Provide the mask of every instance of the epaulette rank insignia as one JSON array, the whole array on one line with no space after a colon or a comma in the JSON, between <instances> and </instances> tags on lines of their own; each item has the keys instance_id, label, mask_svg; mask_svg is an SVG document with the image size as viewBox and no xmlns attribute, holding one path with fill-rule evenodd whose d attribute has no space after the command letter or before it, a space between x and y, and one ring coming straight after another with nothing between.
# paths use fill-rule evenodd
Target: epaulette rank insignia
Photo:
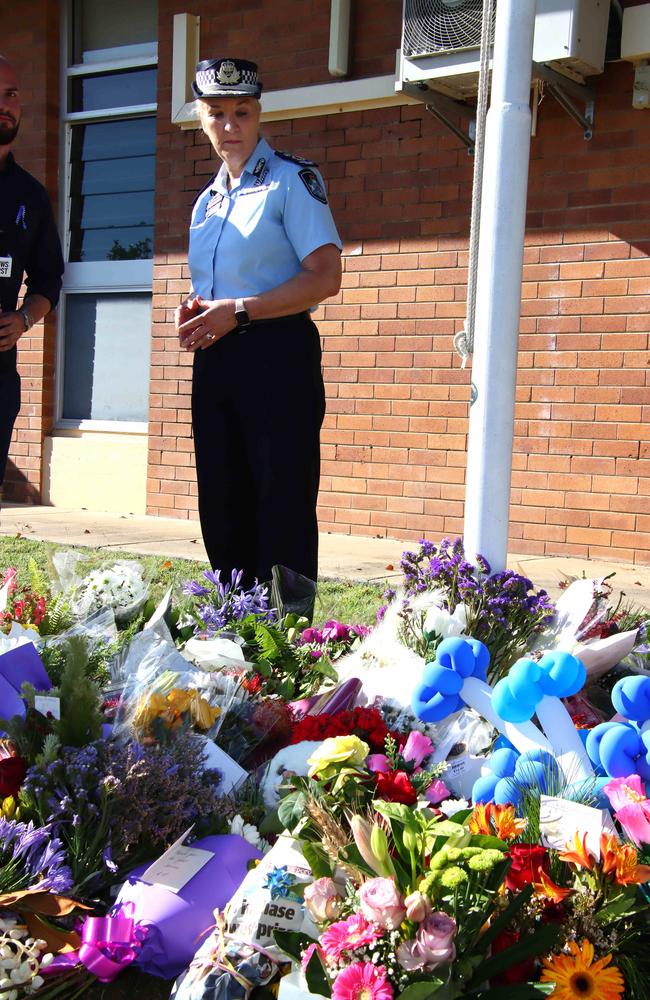
<instances>
[{"instance_id":1,"label":"epaulette rank insignia","mask_svg":"<svg viewBox=\"0 0 650 1000\"><path fill-rule=\"evenodd\" d=\"M293 163L300 166L316 166L315 162L310 160L288 152L275 150L275 155L286 161Z\"/></svg>"}]
</instances>

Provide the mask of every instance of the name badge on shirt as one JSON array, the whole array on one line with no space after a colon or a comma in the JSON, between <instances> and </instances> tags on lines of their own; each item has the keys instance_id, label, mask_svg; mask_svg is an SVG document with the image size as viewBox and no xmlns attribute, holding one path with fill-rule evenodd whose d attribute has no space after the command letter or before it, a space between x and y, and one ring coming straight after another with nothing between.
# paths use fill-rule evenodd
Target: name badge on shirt
<instances>
[{"instance_id":1,"label":"name badge on shirt","mask_svg":"<svg viewBox=\"0 0 650 1000\"><path fill-rule=\"evenodd\" d=\"M206 219L217 213L222 203L224 196L220 193L215 193L207 203L205 217Z\"/></svg>"},{"instance_id":2,"label":"name badge on shirt","mask_svg":"<svg viewBox=\"0 0 650 1000\"><path fill-rule=\"evenodd\" d=\"M0 256L0 278L7 278L11 277L12 271L12 257L8 256Z\"/></svg>"}]
</instances>

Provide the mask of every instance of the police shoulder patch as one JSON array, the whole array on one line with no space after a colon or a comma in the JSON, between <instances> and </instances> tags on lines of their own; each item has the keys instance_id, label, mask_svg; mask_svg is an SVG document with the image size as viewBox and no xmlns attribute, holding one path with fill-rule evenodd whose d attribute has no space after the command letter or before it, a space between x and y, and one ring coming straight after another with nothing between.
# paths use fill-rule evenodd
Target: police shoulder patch
<instances>
[{"instance_id":1,"label":"police shoulder patch","mask_svg":"<svg viewBox=\"0 0 650 1000\"><path fill-rule=\"evenodd\" d=\"M311 196L323 204L327 205L327 197L323 186L315 171L308 168L304 168L299 171L300 177Z\"/></svg>"},{"instance_id":2,"label":"police shoulder patch","mask_svg":"<svg viewBox=\"0 0 650 1000\"><path fill-rule=\"evenodd\" d=\"M299 156L295 154L284 151L275 150L275 155L284 160L300 166L316 166L315 162Z\"/></svg>"}]
</instances>

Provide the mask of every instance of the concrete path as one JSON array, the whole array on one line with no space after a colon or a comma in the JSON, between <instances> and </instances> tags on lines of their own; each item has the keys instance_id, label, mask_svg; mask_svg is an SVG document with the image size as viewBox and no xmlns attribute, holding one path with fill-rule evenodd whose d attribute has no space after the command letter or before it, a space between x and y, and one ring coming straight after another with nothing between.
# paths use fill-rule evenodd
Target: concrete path
<instances>
[{"instance_id":1,"label":"concrete path","mask_svg":"<svg viewBox=\"0 0 650 1000\"><path fill-rule=\"evenodd\" d=\"M0 511L0 535L18 535L59 544L89 546L117 552L126 551L142 554L156 554L200 560L206 560L198 522L158 517L103 513L39 506L5 504ZM402 550L418 545L398 540L369 538L338 534L322 534L320 540L320 577L381 581L400 578L399 563ZM624 591L633 602L650 608L650 568L612 562L557 556L546 557L511 554L508 558L508 566L530 578L537 587L545 587L553 597L560 593L559 584L568 577L603 576L615 571L614 587Z\"/></svg>"}]
</instances>

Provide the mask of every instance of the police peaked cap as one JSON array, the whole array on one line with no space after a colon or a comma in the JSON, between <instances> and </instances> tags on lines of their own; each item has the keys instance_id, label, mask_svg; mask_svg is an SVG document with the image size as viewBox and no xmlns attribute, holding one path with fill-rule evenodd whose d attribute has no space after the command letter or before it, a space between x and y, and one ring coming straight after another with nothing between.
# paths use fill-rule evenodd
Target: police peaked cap
<instances>
[{"instance_id":1,"label":"police peaked cap","mask_svg":"<svg viewBox=\"0 0 650 1000\"><path fill-rule=\"evenodd\" d=\"M250 97L259 98L262 91L262 84L258 80L256 63L241 59L208 59L198 62L196 66L196 77L192 84L192 90L196 98L241 97Z\"/></svg>"}]
</instances>

